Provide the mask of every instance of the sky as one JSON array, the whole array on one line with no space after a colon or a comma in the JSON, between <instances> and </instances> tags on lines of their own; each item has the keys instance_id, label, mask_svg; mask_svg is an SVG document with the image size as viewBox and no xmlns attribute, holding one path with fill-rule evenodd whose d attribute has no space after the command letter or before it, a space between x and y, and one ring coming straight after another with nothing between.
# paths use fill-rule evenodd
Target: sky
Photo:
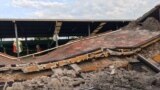
<instances>
[{"instance_id":1,"label":"sky","mask_svg":"<svg viewBox=\"0 0 160 90\"><path fill-rule=\"evenodd\" d=\"M26 19L135 19L141 16L149 10L156 6L156 5L160 4L160 0L0 0L0 18L7 18Z\"/></svg>"}]
</instances>

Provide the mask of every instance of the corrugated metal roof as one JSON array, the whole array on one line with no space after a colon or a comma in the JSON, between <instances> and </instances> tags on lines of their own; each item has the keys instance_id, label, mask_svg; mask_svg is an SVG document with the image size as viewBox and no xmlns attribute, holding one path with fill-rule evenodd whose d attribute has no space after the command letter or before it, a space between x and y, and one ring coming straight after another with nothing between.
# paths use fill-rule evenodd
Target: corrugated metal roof
<instances>
[{"instance_id":1,"label":"corrugated metal roof","mask_svg":"<svg viewBox=\"0 0 160 90\"><path fill-rule=\"evenodd\" d=\"M130 21L97 21L78 21L74 20L76 21L61 21L62 23L61 29L59 33L60 36L87 36L88 34L88 28L90 25L91 33L101 22L105 22L107 23L102 29L100 32L103 32L109 30L113 30L117 29L114 27L121 27L129 23ZM17 25L18 31L18 36L21 37L52 37L53 35L54 34L56 21L48 20L15 20L15 21ZM15 37L14 28L14 22L11 20L0 20L0 38L11 38Z\"/></svg>"}]
</instances>

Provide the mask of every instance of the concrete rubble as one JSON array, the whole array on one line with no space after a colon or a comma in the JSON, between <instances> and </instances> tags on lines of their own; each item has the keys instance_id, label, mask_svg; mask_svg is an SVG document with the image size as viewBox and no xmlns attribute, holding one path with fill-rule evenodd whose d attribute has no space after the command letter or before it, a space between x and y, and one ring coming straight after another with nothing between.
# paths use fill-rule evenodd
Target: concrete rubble
<instances>
[{"instance_id":1,"label":"concrete rubble","mask_svg":"<svg viewBox=\"0 0 160 90\"><path fill-rule=\"evenodd\" d=\"M53 71L53 75L50 77L44 76L42 77L38 77L32 80L30 80L23 82L17 82L12 85L12 87L7 87L7 89L5 90L73 90L75 86L79 85L83 83L84 83L84 79L79 77L77 77L77 75L75 71L71 70L63 69L64 70L60 69L54 69Z\"/></svg>"},{"instance_id":2,"label":"concrete rubble","mask_svg":"<svg viewBox=\"0 0 160 90\"><path fill-rule=\"evenodd\" d=\"M152 90L158 90L160 87L160 83L159 85L160 80L158 76L159 74L154 75L152 74L141 72L134 71L130 70L129 71L124 69L117 69L115 70L115 74L110 74L110 70L108 69L103 70L105 71L98 72L94 72L87 74L84 75L86 82L85 80L85 84L81 85L79 89L82 90Z\"/></svg>"},{"instance_id":3,"label":"concrete rubble","mask_svg":"<svg viewBox=\"0 0 160 90\"><path fill-rule=\"evenodd\" d=\"M23 82L17 82L12 85L12 87L7 87L7 89L5 90L149 90L153 89L154 90L158 90L160 87L160 79L159 77L160 73L156 74L154 74L143 72L138 72L133 70L117 69L115 67L113 75L112 71L113 67L111 66L112 68L107 68L101 71L92 72L88 73L81 73L81 76L75 76L75 72L71 70L63 70L55 73L50 77L45 77L47 76L42 77L38 77L32 80L30 80Z\"/></svg>"}]
</instances>

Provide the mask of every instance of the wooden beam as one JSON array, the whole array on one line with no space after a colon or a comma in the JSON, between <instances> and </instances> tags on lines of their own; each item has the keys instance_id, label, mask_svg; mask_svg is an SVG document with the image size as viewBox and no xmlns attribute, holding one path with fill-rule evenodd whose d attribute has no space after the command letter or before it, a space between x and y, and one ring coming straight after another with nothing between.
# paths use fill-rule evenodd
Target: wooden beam
<instances>
[{"instance_id":1,"label":"wooden beam","mask_svg":"<svg viewBox=\"0 0 160 90\"><path fill-rule=\"evenodd\" d=\"M95 35L96 34L103 28L106 23L104 22L103 22L99 24L95 30L93 30L93 33L92 31L91 35Z\"/></svg>"}]
</instances>

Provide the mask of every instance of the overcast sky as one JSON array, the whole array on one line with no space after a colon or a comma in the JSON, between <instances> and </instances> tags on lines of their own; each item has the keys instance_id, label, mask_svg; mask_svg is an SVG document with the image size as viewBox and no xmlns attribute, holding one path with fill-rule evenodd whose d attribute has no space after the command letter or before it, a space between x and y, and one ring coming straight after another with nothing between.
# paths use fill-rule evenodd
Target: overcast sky
<instances>
[{"instance_id":1,"label":"overcast sky","mask_svg":"<svg viewBox=\"0 0 160 90\"><path fill-rule=\"evenodd\" d=\"M0 18L31 18L54 19L135 19L142 15L149 10L155 6L159 4L160 4L160 0L0 0Z\"/></svg>"}]
</instances>

